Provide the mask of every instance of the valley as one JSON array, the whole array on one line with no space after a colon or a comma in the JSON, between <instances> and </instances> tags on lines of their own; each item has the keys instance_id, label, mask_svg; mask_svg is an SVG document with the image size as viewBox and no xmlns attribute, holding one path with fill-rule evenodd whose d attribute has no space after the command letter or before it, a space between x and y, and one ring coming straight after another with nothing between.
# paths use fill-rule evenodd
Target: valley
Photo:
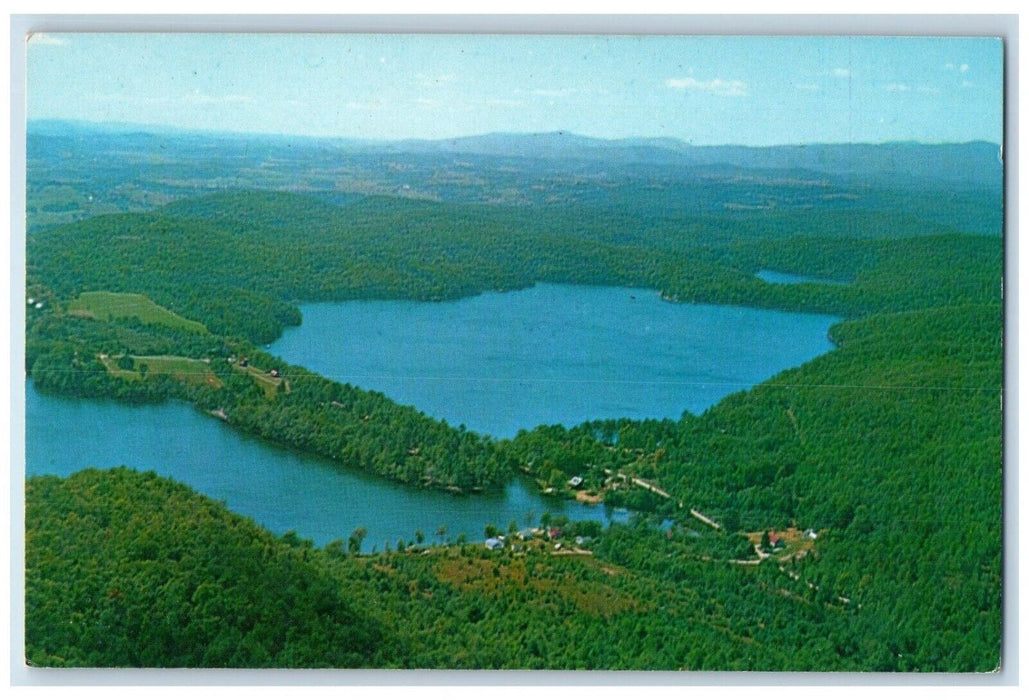
<instances>
[{"instance_id":1,"label":"valley","mask_svg":"<svg viewBox=\"0 0 1029 700\"><path fill-rule=\"evenodd\" d=\"M46 123L29 128L25 370L29 379L26 654L41 665L154 665L443 668L990 671L997 667L1000 642L1003 346L1002 192L990 145L837 147L801 157L792 149L691 150L666 143L606 144L558 136L379 145L268 137L93 132L81 125ZM507 363L516 332L542 332L542 314L555 317L541 342L558 350L556 360L535 349L504 381L516 385L533 370L568 390L568 378L605 385L655 382L721 386L695 404L675 394L656 412L620 395L604 410L585 397L580 411L536 419L517 416L500 428L447 414L401 391L422 369L395 369L421 340L435 359L489 355ZM713 311L630 349L624 361L597 354L565 310L641 309L607 322L610 337L625 338L690 307L729 309L753 330L759 310L783 319L756 338L715 345L709 327L729 324ZM303 336L318 310L390 309L363 327L348 319L336 340ZM698 377L684 376L682 356L668 354L660 380L640 378L660 346L695 352L707 342L717 362ZM813 317L815 349L772 363L741 359L743 347L782 349L801 344L799 323ZM470 388L484 418L513 406L494 381ZM478 313L508 334L489 347L457 309L486 303ZM760 557L761 534L816 532L802 547L793 534L782 556ZM515 297L547 295L518 322L503 316L497 300ZM346 348L340 374L301 351ZM295 614L265 616L254 611L282 609L279 590L298 603ZM745 377L724 373L718 362L763 365ZM442 382L496 372L459 365ZM99 446L92 459L69 437L79 431ZM358 349L391 366L357 366ZM124 424L126 437L105 436L104 421ZM264 566L225 567L260 552ZM933 176L918 163L960 163ZM369 377L392 371L394 386L376 386ZM883 159L909 165L878 176ZM588 373L622 363L617 376ZM418 321L426 308L443 320Z\"/></svg>"}]
</instances>

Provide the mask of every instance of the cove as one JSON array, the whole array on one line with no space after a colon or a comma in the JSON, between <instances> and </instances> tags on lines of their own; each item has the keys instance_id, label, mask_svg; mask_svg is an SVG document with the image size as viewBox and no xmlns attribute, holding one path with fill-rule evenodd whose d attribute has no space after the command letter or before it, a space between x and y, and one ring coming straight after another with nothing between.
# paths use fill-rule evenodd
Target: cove
<instances>
[{"instance_id":1,"label":"cove","mask_svg":"<svg viewBox=\"0 0 1029 700\"><path fill-rule=\"evenodd\" d=\"M411 405L438 419L503 439L541 424L576 425L594 418L680 418L683 412L700 413L730 394L747 388L833 349L827 333L837 317L728 306L669 303L655 291L631 288L541 284L520 291L497 292L446 302L366 301L301 305L303 325L288 329L269 352L335 380L381 392L402 404Z\"/></svg>"},{"instance_id":2,"label":"cove","mask_svg":"<svg viewBox=\"0 0 1029 700\"><path fill-rule=\"evenodd\" d=\"M813 277L771 270L763 269L755 273L755 276L763 281L773 284L792 284L811 283L835 285L845 285L850 283L844 281Z\"/></svg>"},{"instance_id":3,"label":"cove","mask_svg":"<svg viewBox=\"0 0 1029 700\"><path fill-rule=\"evenodd\" d=\"M626 521L627 513L540 496L530 486L515 478L503 492L464 497L407 487L361 471L341 469L324 459L289 450L241 433L181 402L136 407L111 401L58 397L40 393L30 380L26 386L26 475L67 475L88 467L107 468L124 465L143 471L150 470L181 482L280 535L291 530L321 546L335 539L346 539L357 526L368 529L362 551L395 546L398 539L412 542L420 529L428 542L454 541L463 532L469 541L481 541L487 523L506 531L512 519L522 528L537 525L543 512L566 515L570 520ZM447 529L441 537L436 534L441 526Z\"/></svg>"}]
</instances>

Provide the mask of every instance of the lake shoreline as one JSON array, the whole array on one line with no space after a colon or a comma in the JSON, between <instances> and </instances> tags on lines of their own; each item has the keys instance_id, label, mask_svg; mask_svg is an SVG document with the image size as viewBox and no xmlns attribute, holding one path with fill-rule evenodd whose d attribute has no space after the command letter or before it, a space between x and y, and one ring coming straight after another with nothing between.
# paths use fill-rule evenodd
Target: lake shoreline
<instances>
[{"instance_id":1,"label":"lake shoreline","mask_svg":"<svg viewBox=\"0 0 1029 700\"><path fill-rule=\"evenodd\" d=\"M679 419L685 411L697 416L730 394L750 388L835 348L828 330L843 317L742 305L684 302L658 289L538 282L529 287L503 292L492 290L442 303L411 300L368 300L301 304L302 325L287 329L267 350L334 380L385 394L397 403L497 440L511 439L521 430L532 431L547 425L573 426L598 419ZM726 375L717 357L731 358L734 365L764 363L762 356L777 356L769 370L750 369ZM712 363L698 368L695 379L685 375L680 360L685 355L711 354ZM756 335L747 341L711 340L703 325L716 332L744 333L756 328ZM810 348L793 353L781 340L789 334ZM599 400L580 398L600 384L608 386ZM648 360L670 367L646 377ZM499 404L512 419L492 420ZM596 309L613 308L607 318L592 319ZM618 385L634 393L629 403L619 396ZM467 415L449 408L463 404L472 408ZM628 407L649 401L653 406L643 410ZM575 366L561 364L568 357ZM587 336L579 330L588 324Z\"/></svg>"},{"instance_id":2,"label":"lake shoreline","mask_svg":"<svg viewBox=\"0 0 1029 700\"><path fill-rule=\"evenodd\" d=\"M529 480L515 473L500 491L461 495L405 484L361 469L353 468L244 432L210 416L183 401L172 400L159 404L131 405L109 399L91 399L48 394L37 389L30 377L26 385L26 452L25 477L48 474L66 476L90 467L105 469L125 465L139 471L153 471L186 484L280 535L292 529L322 546L333 539L346 538L356 526L369 529L368 548L396 542L398 538L413 540L420 529L428 539L443 524L451 540L463 532L469 541L477 541L488 523L504 529L513 518L523 525L531 512L536 519L545 512L564 513L574 520L624 521L627 517L606 513L603 506L588 507L540 496Z\"/></svg>"}]
</instances>

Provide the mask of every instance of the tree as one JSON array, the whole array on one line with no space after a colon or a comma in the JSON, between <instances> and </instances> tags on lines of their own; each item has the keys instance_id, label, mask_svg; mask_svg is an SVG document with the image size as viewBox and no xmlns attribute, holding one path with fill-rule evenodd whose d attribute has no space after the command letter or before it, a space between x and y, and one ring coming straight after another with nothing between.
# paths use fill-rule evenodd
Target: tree
<instances>
[{"instance_id":1,"label":"tree","mask_svg":"<svg viewBox=\"0 0 1029 700\"><path fill-rule=\"evenodd\" d=\"M550 470L548 481L549 485L555 487L559 487L565 484L567 476L564 472L555 468Z\"/></svg>"},{"instance_id":2,"label":"tree","mask_svg":"<svg viewBox=\"0 0 1029 700\"><path fill-rule=\"evenodd\" d=\"M348 540L348 545L350 553L355 554L359 553L361 548L362 543L367 534L367 529L360 526L353 530Z\"/></svg>"},{"instance_id":3,"label":"tree","mask_svg":"<svg viewBox=\"0 0 1029 700\"><path fill-rule=\"evenodd\" d=\"M734 508L725 509L721 519L721 524L725 533L733 533L739 531L742 526L742 523L738 511Z\"/></svg>"},{"instance_id":4,"label":"tree","mask_svg":"<svg viewBox=\"0 0 1029 700\"><path fill-rule=\"evenodd\" d=\"M327 554L334 558L343 558L346 552L345 545L342 539L336 539L325 545L325 550Z\"/></svg>"}]
</instances>

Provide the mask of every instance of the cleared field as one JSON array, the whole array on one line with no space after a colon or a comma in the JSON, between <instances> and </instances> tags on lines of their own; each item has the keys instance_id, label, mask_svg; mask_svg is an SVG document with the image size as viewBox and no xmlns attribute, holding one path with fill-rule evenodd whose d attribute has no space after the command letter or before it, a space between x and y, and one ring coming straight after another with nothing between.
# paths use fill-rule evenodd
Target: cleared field
<instances>
[{"instance_id":1,"label":"cleared field","mask_svg":"<svg viewBox=\"0 0 1029 700\"><path fill-rule=\"evenodd\" d=\"M102 354L98 356L100 361L104 364L109 374L130 381L142 381L143 377L142 374L134 369L122 369L117 365L118 360L107 355Z\"/></svg>"},{"instance_id":2,"label":"cleared field","mask_svg":"<svg viewBox=\"0 0 1029 700\"><path fill-rule=\"evenodd\" d=\"M105 320L129 317L136 318L145 323L153 323L200 333L208 332L206 327L201 323L187 319L157 304L143 294L96 291L84 292L67 306L70 314Z\"/></svg>"},{"instance_id":3,"label":"cleared field","mask_svg":"<svg viewBox=\"0 0 1029 700\"><path fill-rule=\"evenodd\" d=\"M179 381L194 384L205 384L217 388L221 387L222 383L210 368L209 363L201 360L177 356L131 356L134 361L134 369L119 368L118 359L101 354L100 359L111 374L133 381L143 380L147 376L168 375Z\"/></svg>"},{"instance_id":4,"label":"cleared field","mask_svg":"<svg viewBox=\"0 0 1029 700\"><path fill-rule=\"evenodd\" d=\"M196 384L206 384L219 388L223 385L210 368L209 363L201 360L176 356L134 356L137 366L145 365L149 374L168 374L179 380Z\"/></svg>"},{"instance_id":5,"label":"cleared field","mask_svg":"<svg viewBox=\"0 0 1029 700\"><path fill-rule=\"evenodd\" d=\"M234 369L249 374L254 381L259 385L264 392L267 398L274 399L284 381L283 377L274 377L269 373L252 366L242 367L238 365L234 365ZM283 389L287 394L291 389L287 381Z\"/></svg>"}]
</instances>

